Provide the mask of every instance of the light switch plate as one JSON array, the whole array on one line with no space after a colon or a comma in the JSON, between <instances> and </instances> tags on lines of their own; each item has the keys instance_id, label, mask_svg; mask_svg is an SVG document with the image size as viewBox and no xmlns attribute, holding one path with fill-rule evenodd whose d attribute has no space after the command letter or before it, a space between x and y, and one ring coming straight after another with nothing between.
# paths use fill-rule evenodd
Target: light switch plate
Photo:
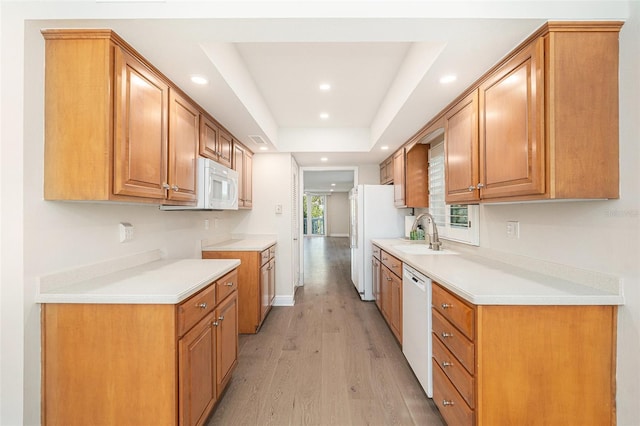
<instances>
[{"instance_id":1,"label":"light switch plate","mask_svg":"<svg viewBox=\"0 0 640 426\"><path fill-rule=\"evenodd\" d=\"M121 242L132 241L134 234L134 228L132 224L125 222L123 222L119 224L120 243Z\"/></svg>"},{"instance_id":2,"label":"light switch plate","mask_svg":"<svg viewBox=\"0 0 640 426\"><path fill-rule=\"evenodd\" d=\"M506 232L507 230L507 238L512 239L519 239L519 222L517 221L507 221Z\"/></svg>"},{"instance_id":3,"label":"light switch plate","mask_svg":"<svg viewBox=\"0 0 640 426\"><path fill-rule=\"evenodd\" d=\"M275 213L278 214L282 214L282 204L276 204L275 209Z\"/></svg>"}]
</instances>

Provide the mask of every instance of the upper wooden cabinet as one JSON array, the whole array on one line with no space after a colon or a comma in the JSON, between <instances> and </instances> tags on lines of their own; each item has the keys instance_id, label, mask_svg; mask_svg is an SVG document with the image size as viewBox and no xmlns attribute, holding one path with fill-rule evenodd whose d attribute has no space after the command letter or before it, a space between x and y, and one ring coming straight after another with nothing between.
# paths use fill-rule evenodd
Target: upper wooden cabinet
<instances>
[{"instance_id":1,"label":"upper wooden cabinet","mask_svg":"<svg viewBox=\"0 0 640 426\"><path fill-rule=\"evenodd\" d=\"M247 149L242 145L234 140L233 143L233 169L238 172L238 207L242 209L248 209L252 208L252 165L253 153Z\"/></svg>"},{"instance_id":2,"label":"upper wooden cabinet","mask_svg":"<svg viewBox=\"0 0 640 426\"><path fill-rule=\"evenodd\" d=\"M200 114L198 108L174 90L170 89L169 161L168 178L169 185L168 200L193 201L197 200L197 163L199 147L199 126Z\"/></svg>"},{"instance_id":3,"label":"upper wooden cabinet","mask_svg":"<svg viewBox=\"0 0 640 426\"><path fill-rule=\"evenodd\" d=\"M199 152L201 156L211 159L227 167L232 168L232 137L225 131L208 115L202 114L200 118L200 139Z\"/></svg>"},{"instance_id":4,"label":"upper wooden cabinet","mask_svg":"<svg viewBox=\"0 0 640 426\"><path fill-rule=\"evenodd\" d=\"M425 208L429 207L428 154L429 145L417 143L412 146L406 148L405 161L405 203L407 207L418 208Z\"/></svg>"},{"instance_id":5,"label":"upper wooden cabinet","mask_svg":"<svg viewBox=\"0 0 640 426\"><path fill-rule=\"evenodd\" d=\"M393 174L394 196L394 205L399 208L406 207L405 194L405 148L401 147L393 156Z\"/></svg>"},{"instance_id":6,"label":"upper wooden cabinet","mask_svg":"<svg viewBox=\"0 0 640 426\"><path fill-rule=\"evenodd\" d=\"M393 172L393 156L388 158L384 162L380 164L380 184L392 184L394 179Z\"/></svg>"},{"instance_id":7,"label":"upper wooden cabinet","mask_svg":"<svg viewBox=\"0 0 640 426\"><path fill-rule=\"evenodd\" d=\"M109 200L177 204L191 204L195 201L196 161L198 138L198 113L193 104L177 93L166 78L148 63L123 40L110 30L42 30L45 41L45 173L44 197L49 200Z\"/></svg>"},{"instance_id":8,"label":"upper wooden cabinet","mask_svg":"<svg viewBox=\"0 0 640 426\"><path fill-rule=\"evenodd\" d=\"M446 203L559 199L617 198L619 194L618 143L618 35L622 22L551 22L546 24L485 76L461 99L445 112Z\"/></svg>"}]
</instances>

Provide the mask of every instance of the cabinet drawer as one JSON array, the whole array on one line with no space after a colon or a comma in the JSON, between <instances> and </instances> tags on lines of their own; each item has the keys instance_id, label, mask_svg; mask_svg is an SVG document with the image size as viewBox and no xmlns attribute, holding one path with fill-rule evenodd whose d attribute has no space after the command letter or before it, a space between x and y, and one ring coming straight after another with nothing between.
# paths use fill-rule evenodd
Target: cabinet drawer
<instances>
[{"instance_id":1,"label":"cabinet drawer","mask_svg":"<svg viewBox=\"0 0 640 426\"><path fill-rule=\"evenodd\" d=\"M433 361L439 365L466 402L472 408L474 408L474 377L470 375L450 351L441 343L439 339L433 339Z\"/></svg>"},{"instance_id":2,"label":"cabinet drawer","mask_svg":"<svg viewBox=\"0 0 640 426\"><path fill-rule=\"evenodd\" d=\"M433 364L433 400L448 425L452 425L461 426L474 424L474 411L469 408L461 396L439 366L434 359Z\"/></svg>"},{"instance_id":3,"label":"cabinet drawer","mask_svg":"<svg viewBox=\"0 0 640 426\"><path fill-rule=\"evenodd\" d=\"M269 247L269 258L275 258L276 250L275 244L274 246Z\"/></svg>"},{"instance_id":4,"label":"cabinet drawer","mask_svg":"<svg viewBox=\"0 0 640 426\"><path fill-rule=\"evenodd\" d=\"M180 304L177 309L178 325L178 335L181 336L209 313L212 311L216 303L216 285L212 284L199 292L195 295Z\"/></svg>"},{"instance_id":5,"label":"cabinet drawer","mask_svg":"<svg viewBox=\"0 0 640 426\"><path fill-rule=\"evenodd\" d=\"M463 365L471 374L474 374L474 344L466 338L463 334L444 318L435 310L433 310L432 321L432 327L435 338L439 339Z\"/></svg>"},{"instance_id":6,"label":"cabinet drawer","mask_svg":"<svg viewBox=\"0 0 640 426\"><path fill-rule=\"evenodd\" d=\"M230 272L218 280L216 282L216 292L217 300L220 301L224 300L226 297L238 288L238 274L237 270L235 270Z\"/></svg>"},{"instance_id":7,"label":"cabinet drawer","mask_svg":"<svg viewBox=\"0 0 640 426\"><path fill-rule=\"evenodd\" d=\"M373 257L378 258L376 259L380 260L381 253L381 249L377 246L373 245L372 248L372 253Z\"/></svg>"},{"instance_id":8,"label":"cabinet drawer","mask_svg":"<svg viewBox=\"0 0 640 426\"><path fill-rule=\"evenodd\" d=\"M399 259L382 250L381 251L381 259L382 263L386 266L395 274L400 277L402 277L402 263Z\"/></svg>"},{"instance_id":9,"label":"cabinet drawer","mask_svg":"<svg viewBox=\"0 0 640 426\"><path fill-rule=\"evenodd\" d=\"M266 249L261 252L261 265L263 265L269 261L270 257L270 249Z\"/></svg>"},{"instance_id":10,"label":"cabinet drawer","mask_svg":"<svg viewBox=\"0 0 640 426\"><path fill-rule=\"evenodd\" d=\"M443 288L434 282L432 288L432 300L433 308L437 311L467 336L469 339L473 340L475 335L475 313L474 309L459 298Z\"/></svg>"}]
</instances>

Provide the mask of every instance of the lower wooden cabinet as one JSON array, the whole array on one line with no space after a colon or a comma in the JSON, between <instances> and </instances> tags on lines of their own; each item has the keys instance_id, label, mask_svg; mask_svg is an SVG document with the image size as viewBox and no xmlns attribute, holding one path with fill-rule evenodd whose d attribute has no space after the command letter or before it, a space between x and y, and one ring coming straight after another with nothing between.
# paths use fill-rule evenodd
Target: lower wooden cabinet
<instances>
[{"instance_id":1,"label":"lower wooden cabinet","mask_svg":"<svg viewBox=\"0 0 640 426\"><path fill-rule=\"evenodd\" d=\"M42 305L42 402L42 425L84 425L93 424L124 425L203 425L228 382L237 363L237 273L235 269L178 305L162 304L114 304L50 303Z\"/></svg>"},{"instance_id":2,"label":"lower wooden cabinet","mask_svg":"<svg viewBox=\"0 0 640 426\"><path fill-rule=\"evenodd\" d=\"M398 259L384 251L380 251L381 262L379 276L379 288L380 286L379 297L380 301L378 305L382 314L394 335L400 344L402 344L402 262ZM373 260L374 264L376 260L374 256Z\"/></svg>"},{"instance_id":3,"label":"lower wooden cabinet","mask_svg":"<svg viewBox=\"0 0 640 426\"><path fill-rule=\"evenodd\" d=\"M262 251L202 251L202 259L238 259L242 262L238 269L238 331L242 334L256 334L270 310L275 296L275 274L276 262L275 258L276 244Z\"/></svg>"},{"instance_id":4,"label":"lower wooden cabinet","mask_svg":"<svg viewBox=\"0 0 640 426\"><path fill-rule=\"evenodd\" d=\"M434 402L449 425L527 425L538 424L561 425L612 425L616 423L615 408L616 340L617 306L546 306L474 305L464 301L433 281L432 289Z\"/></svg>"}]
</instances>

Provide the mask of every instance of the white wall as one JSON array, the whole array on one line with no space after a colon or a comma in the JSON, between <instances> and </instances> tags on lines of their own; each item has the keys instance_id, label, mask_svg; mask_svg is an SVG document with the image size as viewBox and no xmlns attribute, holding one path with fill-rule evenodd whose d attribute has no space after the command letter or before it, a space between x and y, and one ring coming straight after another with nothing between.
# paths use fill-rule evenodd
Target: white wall
<instances>
[{"instance_id":1,"label":"white wall","mask_svg":"<svg viewBox=\"0 0 640 426\"><path fill-rule=\"evenodd\" d=\"M327 197L327 209L326 214L328 227L327 234L329 236L349 236L349 211L350 207L349 202L348 193L344 192L335 192Z\"/></svg>"},{"instance_id":2,"label":"white wall","mask_svg":"<svg viewBox=\"0 0 640 426\"><path fill-rule=\"evenodd\" d=\"M380 184L380 172L379 165L362 165L358 167L358 184Z\"/></svg>"},{"instance_id":3,"label":"white wall","mask_svg":"<svg viewBox=\"0 0 640 426\"><path fill-rule=\"evenodd\" d=\"M262 154L253 156L253 209L251 214L246 215L237 223L236 231L254 235L275 235L277 239L276 301L293 301L294 285L292 274L292 218L291 209L292 187L292 157L289 153L281 154ZM282 205L282 214L275 214L276 203Z\"/></svg>"}]
</instances>

